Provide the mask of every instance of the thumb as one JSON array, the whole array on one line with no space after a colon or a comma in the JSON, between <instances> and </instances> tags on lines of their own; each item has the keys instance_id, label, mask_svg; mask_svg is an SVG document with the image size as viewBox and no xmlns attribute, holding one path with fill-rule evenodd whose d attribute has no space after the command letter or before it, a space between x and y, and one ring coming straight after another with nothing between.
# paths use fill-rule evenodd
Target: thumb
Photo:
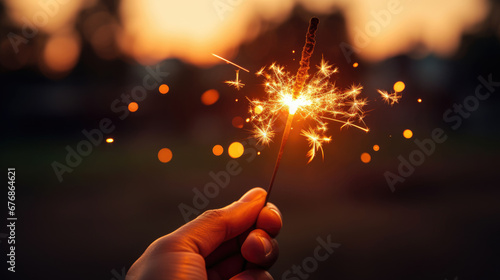
<instances>
[{"instance_id":1,"label":"thumb","mask_svg":"<svg viewBox=\"0 0 500 280\"><path fill-rule=\"evenodd\" d=\"M237 201L223 208L206 211L198 217L167 236L177 246L173 246L176 250L194 252L206 257L224 242L241 234L252 226L255 222L264 204L267 192L261 188L253 188L245 194Z\"/></svg>"}]
</instances>

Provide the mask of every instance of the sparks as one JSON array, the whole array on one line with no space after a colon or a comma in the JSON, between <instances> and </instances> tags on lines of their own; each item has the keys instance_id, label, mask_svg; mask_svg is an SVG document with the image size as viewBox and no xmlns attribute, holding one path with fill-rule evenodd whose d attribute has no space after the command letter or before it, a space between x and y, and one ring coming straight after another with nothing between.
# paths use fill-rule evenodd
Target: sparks
<instances>
[{"instance_id":1,"label":"sparks","mask_svg":"<svg viewBox=\"0 0 500 280\"><path fill-rule=\"evenodd\" d=\"M402 95L398 92L388 93L387 91L381 90L379 88L378 92L381 96L384 101L389 104L392 105L399 102L399 101L402 97Z\"/></svg>"},{"instance_id":2,"label":"sparks","mask_svg":"<svg viewBox=\"0 0 500 280\"><path fill-rule=\"evenodd\" d=\"M251 72L245 68L244 68L237 64L224 58L212 53L213 56L222 60L229 64L230 64L239 68L242 70L246 71L247 72Z\"/></svg>"},{"instance_id":3,"label":"sparks","mask_svg":"<svg viewBox=\"0 0 500 280\"><path fill-rule=\"evenodd\" d=\"M331 141L331 137L321 136L320 136L316 130L310 129L308 130L302 130L301 135L305 136L308 141L311 148L308 153L309 159L308 163L312 161L312 160L315 156L317 151L321 151L322 157L324 157L323 144L324 143L328 143Z\"/></svg>"},{"instance_id":4,"label":"sparks","mask_svg":"<svg viewBox=\"0 0 500 280\"><path fill-rule=\"evenodd\" d=\"M225 83L236 88L238 90L239 90L246 84L241 83L241 80L239 80L239 70L236 70L236 77L234 81L225 81Z\"/></svg>"},{"instance_id":5,"label":"sparks","mask_svg":"<svg viewBox=\"0 0 500 280\"><path fill-rule=\"evenodd\" d=\"M251 109L251 119L255 127L254 134L261 142L268 142L272 136L268 134L264 135L259 132L263 131L270 132L275 123L284 112L293 115L302 120L310 120L315 128L311 128L302 133L312 145L308 155L311 161L315 156L318 149L322 150L322 144L328 142L329 137L312 137L316 135L324 135L328 129L328 121L334 121L342 124L341 128L348 127L353 127L367 132L368 130L363 120L365 114L363 107L367 104L367 100L359 97L362 87L354 85L343 92L330 81L331 76L338 71L322 59L317 72L305 83L303 88L295 98L293 93L296 77L285 71L283 67L274 64L260 71L262 76L267 77L264 83L267 96L265 100L250 100L251 108L260 108L259 110Z\"/></svg>"},{"instance_id":6,"label":"sparks","mask_svg":"<svg viewBox=\"0 0 500 280\"><path fill-rule=\"evenodd\" d=\"M266 145L270 143L271 142L274 135L275 134L270 123L268 125L260 127L257 127L253 132L253 136L258 139L258 142Z\"/></svg>"}]
</instances>

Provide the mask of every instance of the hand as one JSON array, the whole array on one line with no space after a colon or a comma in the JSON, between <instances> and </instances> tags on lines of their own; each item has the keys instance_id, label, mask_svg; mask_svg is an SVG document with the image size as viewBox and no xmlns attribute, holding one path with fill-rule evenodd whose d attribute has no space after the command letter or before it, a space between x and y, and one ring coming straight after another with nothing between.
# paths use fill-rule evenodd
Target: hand
<instances>
[{"instance_id":1,"label":"hand","mask_svg":"<svg viewBox=\"0 0 500 280\"><path fill-rule=\"evenodd\" d=\"M220 209L206 211L194 220L184 225L175 231L154 241L128 271L127 280L201 279L220 280L226 279L237 280L246 280L253 279L264 280L273 279L271 275L266 271L276 260L278 256L278 244L274 238L279 232L282 226L281 215L277 207L270 203L264 207L266 191L260 188L254 188L241 197L238 201ZM252 228L256 224L256 229Z\"/></svg>"}]
</instances>

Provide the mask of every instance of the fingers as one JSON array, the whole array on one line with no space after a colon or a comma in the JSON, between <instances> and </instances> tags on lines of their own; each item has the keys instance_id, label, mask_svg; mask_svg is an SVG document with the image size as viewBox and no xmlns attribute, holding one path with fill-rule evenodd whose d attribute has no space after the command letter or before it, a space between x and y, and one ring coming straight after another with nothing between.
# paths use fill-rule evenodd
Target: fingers
<instances>
[{"instance_id":1,"label":"fingers","mask_svg":"<svg viewBox=\"0 0 500 280\"><path fill-rule=\"evenodd\" d=\"M164 243L169 251L185 251L199 253L205 258L224 242L242 233L254 224L262 208L265 201L266 191L261 188L255 188L249 191L238 200L230 205L220 209L207 211L194 220L186 224L174 232L165 237Z\"/></svg>"},{"instance_id":2,"label":"fingers","mask_svg":"<svg viewBox=\"0 0 500 280\"><path fill-rule=\"evenodd\" d=\"M232 280L273 280L273 278L267 271L258 269L254 269L250 270L247 270L229 279Z\"/></svg>"},{"instance_id":3,"label":"fingers","mask_svg":"<svg viewBox=\"0 0 500 280\"><path fill-rule=\"evenodd\" d=\"M232 239L221 244L216 250L206 257L206 263L208 267L210 267L215 264L225 259L234 254L238 254L242 251L241 247L247 238L250 232L256 228L251 228L241 234L238 238ZM268 203L266 207L262 208L261 212L260 212L256 223L256 227L265 231L271 237L276 237L282 227L282 223L281 214L277 207L273 203Z\"/></svg>"},{"instance_id":4,"label":"fingers","mask_svg":"<svg viewBox=\"0 0 500 280\"><path fill-rule=\"evenodd\" d=\"M276 240L271 238L265 231L260 229L256 229L251 232L246 239L243 244L241 248L241 253L244 258L251 263L255 264L262 267L267 268L271 266L275 262L278 257L279 253L278 244Z\"/></svg>"},{"instance_id":5,"label":"fingers","mask_svg":"<svg viewBox=\"0 0 500 280\"><path fill-rule=\"evenodd\" d=\"M261 211L257 219L256 228L261 229L267 232L270 236L275 237L277 236L283 224L282 219L281 213L277 207L273 203L268 203Z\"/></svg>"}]
</instances>

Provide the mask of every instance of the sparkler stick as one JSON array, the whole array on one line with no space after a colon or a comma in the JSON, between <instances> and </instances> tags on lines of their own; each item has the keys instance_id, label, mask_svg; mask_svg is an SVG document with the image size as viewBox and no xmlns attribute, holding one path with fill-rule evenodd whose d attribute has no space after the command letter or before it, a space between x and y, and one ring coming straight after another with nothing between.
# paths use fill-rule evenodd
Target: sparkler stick
<instances>
[{"instance_id":1,"label":"sparkler stick","mask_svg":"<svg viewBox=\"0 0 500 280\"><path fill-rule=\"evenodd\" d=\"M305 82L308 76L308 70L310 67L310 58L314 50L315 42L315 35L319 22L319 18L313 17L310 21L309 27L306 36L306 42L303 48L302 54L301 56L300 67L298 71L293 89L293 99L297 98L303 89ZM290 133L291 127L297 107L295 105L294 107L288 106L288 116L284 132L281 141L280 148L271 179L267 192L265 203L264 205L266 205L269 199L277 172L281 161L284 150L285 145L288 139Z\"/></svg>"}]
</instances>

